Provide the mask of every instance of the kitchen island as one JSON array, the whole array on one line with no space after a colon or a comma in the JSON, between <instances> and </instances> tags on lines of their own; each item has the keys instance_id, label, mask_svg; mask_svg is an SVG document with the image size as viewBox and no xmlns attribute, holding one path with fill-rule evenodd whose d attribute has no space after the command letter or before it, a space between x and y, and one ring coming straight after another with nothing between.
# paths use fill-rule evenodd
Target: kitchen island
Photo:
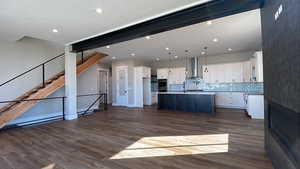
<instances>
[{"instance_id":1,"label":"kitchen island","mask_svg":"<svg viewBox=\"0 0 300 169\"><path fill-rule=\"evenodd\" d=\"M215 114L215 93L211 92L159 92L158 95L158 109L172 110L190 112L200 113L204 113Z\"/></svg>"}]
</instances>

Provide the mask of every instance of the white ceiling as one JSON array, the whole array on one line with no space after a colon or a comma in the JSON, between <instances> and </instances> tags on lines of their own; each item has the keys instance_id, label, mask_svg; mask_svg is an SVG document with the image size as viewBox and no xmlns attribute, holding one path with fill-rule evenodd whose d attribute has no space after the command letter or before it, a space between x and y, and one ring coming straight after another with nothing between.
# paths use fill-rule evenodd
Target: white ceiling
<instances>
[{"instance_id":1,"label":"white ceiling","mask_svg":"<svg viewBox=\"0 0 300 169\"><path fill-rule=\"evenodd\" d=\"M149 41L145 38L142 38L120 43L113 45L108 49L104 47L97 49L97 51L107 53L111 56L103 60L109 63L114 55L119 60L131 58L136 59L150 60L154 61L157 57L161 59L159 60L170 59L169 52L165 50L166 47L170 48L170 52L172 52L172 57L176 55L180 58L184 58L186 49L190 50L189 57L194 56L200 56L204 46L208 46L208 55L215 55L224 54L232 52L252 51L261 50L261 29L260 10L258 9L214 20L212 20L213 24L209 25L205 22L174 30L154 35ZM220 39L217 43L212 40L216 38ZM228 51L228 48L232 48L232 51ZM134 52L135 56L130 55Z\"/></svg>"},{"instance_id":2,"label":"white ceiling","mask_svg":"<svg viewBox=\"0 0 300 169\"><path fill-rule=\"evenodd\" d=\"M127 1L119 0L0 0L0 21L1 25L0 32L0 40L10 40L14 41L26 36L57 42L64 44L80 40L92 36L103 33L152 18L202 3L209 0L125 0ZM101 14L96 13L97 8L103 8L103 13ZM51 29L58 29L59 33L53 33Z\"/></svg>"}]
</instances>

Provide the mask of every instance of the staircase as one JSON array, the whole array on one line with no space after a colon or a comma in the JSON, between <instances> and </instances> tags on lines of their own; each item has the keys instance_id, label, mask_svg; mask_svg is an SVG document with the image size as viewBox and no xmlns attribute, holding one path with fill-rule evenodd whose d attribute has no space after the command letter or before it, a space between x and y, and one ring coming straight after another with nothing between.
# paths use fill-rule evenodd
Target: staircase
<instances>
[{"instance_id":1,"label":"staircase","mask_svg":"<svg viewBox=\"0 0 300 169\"><path fill-rule=\"evenodd\" d=\"M39 102L41 101L39 100L34 100L37 99L45 98L47 97L65 85L65 74L66 73L62 72L54 76L49 79L42 84L41 84L20 96L20 97L16 98L16 101L16 102L13 102L6 105L0 109L0 129L2 128L10 122L18 117L30 109ZM101 59L108 55L101 53L95 53L87 59L84 61L83 59L81 65L79 62L77 65L77 75L78 75L86 70L90 67L95 64ZM20 101L23 100L25 99L27 100L31 100L30 101ZM20 100L18 103L17 101L19 100Z\"/></svg>"}]
</instances>

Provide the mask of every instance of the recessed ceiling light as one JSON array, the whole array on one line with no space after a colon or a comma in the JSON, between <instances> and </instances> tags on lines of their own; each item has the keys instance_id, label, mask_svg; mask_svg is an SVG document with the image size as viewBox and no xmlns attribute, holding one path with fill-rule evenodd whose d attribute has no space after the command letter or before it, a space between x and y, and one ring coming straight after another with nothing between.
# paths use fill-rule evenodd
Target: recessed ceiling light
<instances>
[{"instance_id":1,"label":"recessed ceiling light","mask_svg":"<svg viewBox=\"0 0 300 169\"><path fill-rule=\"evenodd\" d=\"M100 8L97 8L96 11L96 12L100 14L104 11Z\"/></svg>"},{"instance_id":2,"label":"recessed ceiling light","mask_svg":"<svg viewBox=\"0 0 300 169\"><path fill-rule=\"evenodd\" d=\"M207 54L205 52L201 52L202 56L203 55Z\"/></svg>"},{"instance_id":3,"label":"recessed ceiling light","mask_svg":"<svg viewBox=\"0 0 300 169\"><path fill-rule=\"evenodd\" d=\"M160 59L161 58L156 58L156 61L159 61Z\"/></svg>"},{"instance_id":4,"label":"recessed ceiling light","mask_svg":"<svg viewBox=\"0 0 300 169\"><path fill-rule=\"evenodd\" d=\"M109 45L105 47L109 49L111 47Z\"/></svg>"},{"instance_id":5,"label":"recessed ceiling light","mask_svg":"<svg viewBox=\"0 0 300 169\"><path fill-rule=\"evenodd\" d=\"M152 38L150 36L146 36L146 40L147 38L148 40Z\"/></svg>"},{"instance_id":6,"label":"recessed ceiling light","mask_svg":"<svg viewBox=\"0 0 300 169\"><path fill-rule=\"evenodd\" d=\"M169 50L169 48L167 47L164 49Z\"/></svg>"},{"instance_id":7,"label":"recessed ceiling light","mask_svg":"<svg viewBox=\"0 0 300 169\"><path fill-rule=\"evenodd\" d=\"M114 56L111 58L114 60L117 58Z\"/></svg>"},{"instance_id":8,"label":"recessed ceiling light","mask_svg":"<svg viewBox=\"0 0 300 169\"><path fill-rule=\"evenodd\" d=\"M176 59L179 57L176 55L173 57Z\"/></svg>"},{"instance_id":9,"label":"recessed ceiling light","mask_svg":"<svg viewBox=\"0 0 300 169\"><path fill-rule=\"evenodd\" d=\"M232 51L232 48L228 48L228 51Z\"/></svg>"},{"instance_id":10,"label":"recessed ceiling light","mask_svg":"<svg viewBox=\"0 0 300 169\"><path fill-rule=\"evenodd\" d=\"M218 38L214 38L213 40L214 42L218 42L219 41Z\"/></svg>"},{"instance_id":11,"label":"recessed ceiling light","mask_svg":"<svg viewBox=\"0 0 300 169\"><path fill-rule=\"evenodd\" d=\"M135 56L135 53L132 53L131 56Z\"/></svg>"},{"instance_id":12,"label":"recessed ceiling light","mask_svg":"<svg viewBox=\"0 0 300 169\"><path fill-rule=\"evenodd\" d=\"M212 21L207 21L207 25L211 25L212 23Z\"/></svg>"},{"instance_id":13,"label":"recessed ceiling light","mask_svg":"<svg viewBox=\"0 0 300 169\"><path fill-rule=\"evenodd\" d=\"M53 29L52 32L54 33L58 33L58 30L57 29Z\"/></svg>"}]
</instances>

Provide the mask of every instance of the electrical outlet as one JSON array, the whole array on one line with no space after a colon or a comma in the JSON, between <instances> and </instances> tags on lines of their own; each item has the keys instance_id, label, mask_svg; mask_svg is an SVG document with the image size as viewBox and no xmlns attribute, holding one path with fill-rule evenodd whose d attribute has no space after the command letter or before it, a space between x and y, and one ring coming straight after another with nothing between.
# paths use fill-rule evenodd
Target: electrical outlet
<instances>
[{"instance_id":1,"label":"electrical outlet","mask_svg":"<svg viewBox=\"0 0 300 169\"><path fill-rule=\"evenodd\" d=\"M283 11L283 5L281 4L278 8L274 16L275 20L276 21L277 21Z\"/></svg>"}]
</instances>

